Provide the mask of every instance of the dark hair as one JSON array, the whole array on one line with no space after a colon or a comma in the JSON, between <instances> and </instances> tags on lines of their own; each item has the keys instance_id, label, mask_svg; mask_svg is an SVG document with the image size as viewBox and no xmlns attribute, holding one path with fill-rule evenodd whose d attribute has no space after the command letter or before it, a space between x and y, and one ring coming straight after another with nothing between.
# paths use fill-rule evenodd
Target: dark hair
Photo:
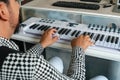
<instances>
[{"instance_id":1,"label":"dark hair","mask_svg":"<svg viewBox=\"0 0 120 80\"><path fill-rule=\"evenodd\" d=\"M7 4L9 3L9 0L0 0L0 2L3 2Z\"/></svg>"}]
</instances>

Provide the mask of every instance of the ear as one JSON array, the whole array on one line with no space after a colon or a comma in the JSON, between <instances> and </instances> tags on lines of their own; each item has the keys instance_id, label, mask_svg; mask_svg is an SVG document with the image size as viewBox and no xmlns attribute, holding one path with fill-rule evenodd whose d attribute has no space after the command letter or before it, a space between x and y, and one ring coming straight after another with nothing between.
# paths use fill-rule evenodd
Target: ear
<instances>
[{"instance_id":1,"label":"ear","mask_svg":"<svg viewBox=\"0 0 120 80\"><path fill-rule=\"evenodd\" d=\"M5 21L7 21L9 18L9 13L8 8L6 4L2 2L0 2L0 19L1 19Z\"/></svg>"}]
</instances>

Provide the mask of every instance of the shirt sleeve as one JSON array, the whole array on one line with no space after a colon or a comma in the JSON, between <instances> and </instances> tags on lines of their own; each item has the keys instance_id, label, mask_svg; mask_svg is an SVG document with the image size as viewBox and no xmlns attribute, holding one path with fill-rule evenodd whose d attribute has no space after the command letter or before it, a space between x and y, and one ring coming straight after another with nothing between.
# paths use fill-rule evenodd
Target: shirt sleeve
<instances>
[{"instance_id":1,"label":"shirt sleeve","mask_svg":"<svg viewBox=\"0 0 120 80\"><path fill-rule=\"evenodd\" d=\"M58 71L52 66L48 63L50 62L48 62L41 57L38 61L37 65L38 64L35 69L35 73L34 75L35 79L47 80L51 80L49 79L54 80L85 80L85 64L84 60L85 61L84 59L85 57L83 49L79 48L81 47L76 47L74 48L73 49L72 54L71 59L72 57L71 61L68 73L68 75L66 75L62 74Z\"/></svg>"},{"instance_id":2,"label":"shirt sleeve","mask_svg":"<svg viewBox=\"0 0 120 80\"><path fill-rule=\"evenodd\" d=\"M37 44L30 49L25 52L26 54L30 54L35 55L39 57L43 51L44 49L40 43L38 44Z\"/></svg>"},{"instance_id":3,"label":"shirt sleeve","mask_svg":"<svg viewBox=\"0 0 120 80\"><path fill-rule=\"evenodd\" d=\"M72 53L71 60L68 72L68 76L76 80L85 80L85 54L82 48L78 47L74 47L72 50Z\"/></svg>"},{"instance_id":4,"label":"shirt sleeve","mask_svg":"<svg viewBox=\"0 0 120 80\"><path fill-rule=\"evenodd\" d=\"M24 53L26 54L20 53L12 53L8 55L3 64L2 68L1 72L2 71L1 75L3 79L9 80L10 79L14 79L18 80L16 79L23 80L85 80L85 66L84 59L85 55L84 57L84 52L81 48L77 47L73 48L71 60L70 66L69 67L68 76L59 72L56 68L55 68L39 54L43 49L40 44L35 45L34 47L27 51L27 53L29 52L29 54ZM37 55L32 55L35 54ZM38 56L39 55L41 56Z\"/></svg>"}]
</instances>

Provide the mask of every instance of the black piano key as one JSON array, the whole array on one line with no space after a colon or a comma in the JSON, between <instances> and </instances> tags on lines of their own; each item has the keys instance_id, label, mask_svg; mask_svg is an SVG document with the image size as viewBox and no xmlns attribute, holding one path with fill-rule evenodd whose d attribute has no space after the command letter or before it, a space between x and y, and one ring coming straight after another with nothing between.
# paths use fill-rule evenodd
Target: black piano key
<instances>
[{"instance_id":1,"label":"black piano key","mask_svg":"<svg viewBox=\"0 0 120 80\"><path fill-rule=\"evenodd\" d=\"M41 25L41 26L36 29L39 30L45 26L43 25Z\"/></svg>"},{"instance_id":2,"label":"black piano key","mask_svg":"<svg viewBox=\"0 0 120 80\"><path fill-rule=\"evenodd\" d=\"M37 25L33 27L33 29L37 28L39 25L38 23Z\"/></svg>"},{"instance_id":3,"label":"black piano key","mask_svg":"<svg viewBox=\"0 0 120 80\"><path fill-rule=\"evenodd\" d=\"M110 40L110 36L108 36L106 40L108 43Z\"/></svg>"},{"instance_id":4,"label":"black piano key","mask_svg":"<svg viewBox=\"0 0 120 80\"><path fill-rule=\"evenodd\" d=\"M40 25L38 24L34 24L29 27L30 29L34 29L38 26Z\"/></svg>"},{"instance_id":5,"label":"black piano key","mask_svg":"<svg viewBox=\"0 0 120 80\"><path fill-rule=\"evenodd\" d=\"M44 30L44 29L46 25L43 25L41 29L40 28L41 31Z\"/></svg>"},{"instance_id":6,"label":"black piano key","mask_svg":"<svg viewBox=\"0 0 120 80\"><path fill-rule=\"evenodd\" d=\"M92 38L95 42L97 35L98 37L98 34L94 34L93 38Z\"/></svg>"},{"instance_id":7,"label":"black piano key","mask_svg":"<svg viewBox=\"0 0 120 80\"><path fill-rule=\"evenodd\" d=\"M58 32L58 34L61 34L64 29L65 28L61 28Z\"/></svg>"},{"instance_id":8,"label":"black piano key","mask_svg":"<svg viewBox=\"0 0 120 80\"><path fill-rule=\"evenodd\" d=\"M75 36L76 37L78 37L81 31L78 31Z\"/></svg>"},{"instance_id":9,"label":"black piano key","mask_svg":"<svg viewBox=\"0 0 120 80\"><path fill-rule=\"evenodd\" d=\"M71 35L72 36L74 36L77 31L78 30L74 30Z\"/></svg>"},{"instance_id":10,"label":"black piano key","mask_svg":"<svg viewBox=\"0 0 120 80\"><path fill-rule=\"evenodd\" d=\"M112 35L111 43L115 43L114 42L115 37L113 36Z\"/></svg>"},{"instance_id":11,"label":"black piano key","mask_svg":"<svg viewBox=\"0 0 120 80\"><path fill-rule=\"evenodd\" d=\"M56 29L56 27L51 27L54 29Z\"/></svg>"},{"instance_id":12,"label":"black piano key","mask_svg":"<svg viewBox=\"0 0 120 80\"><path fill-rule=\"evenodd\" d=\"M51 27L52 26L48 26L43 30L45 31Z\"/></svg>"},{"instance_id":13,"label":"black piano key","mask_svg":"<svg viewBox=\"0 0 120 80\"><path fill-rule=\"evenodd\" d=\"M93 32L90 36L91 40L93 38L94 34Z\"/></svg>"},{"instance_id":14,"label":"black piano key","mask_svg":"<svg viewBox=\"0 0 120 80\"><path fill-rule=\"evenodd\" d=\"M58 27L51 27L54 29L58 30L60 28Z\"/></svg>"},{"instance_id":15,"label":"black piano key","mask_svg":"<svg viewBox=\"0 0 120 80\"><path fill-rule=\"evenodd\" d=\"M29 27L30 29L34 27L36 24L34 24Z\"/></svg>"},{"instance_id":16,"label":"black piano key","mask_svg":"<svg viewBox=\"0 0 120 80\"><path fill-rule=\"evenodd\" d=\"M68 33L71 32L71 29L68 29L65 34L66 35L70 34Z\"/></svg>"},{"instance_id":17,"label":"black piano key","mask_svg":"<svg viewBox=\"0 0 120 80\"><path fill-rule=\"evenodd\" d=\"M64 28L64 29L61 34L66 34L64 33L68 30Z\"/></svg>"},{"instance_id":18,"label":"black piano key","mask_svg":"<svg viewBox=\"0 0 120 80\"><path fill-rule=\"evenodd\" d=\"M56 30L60 29L58 28L60 27L56 27Z\"/></svg>"},{"instance_id":19,"label":"black piano key","mask_svg":"<svg viewBox=\"0 0 120 80\"><path fill-rule=\"evenodd\" d=\"M103 41L104 37L104 35L102 35L100 39L100 41Z\"/></svg>"},{"instance_id":20,"label":"black piano key","mask_svg":"<svg viewBox=\"0 0 120 80\"><path fill-rule=\"evenodd\" d=\"M95 41L97 41L99 39L100 35L99 33L96 37Z\"/></svg>"},{"instance_id":21,"label":"black piano key","mask_svg":"<svg viewBox=\"0 0 120 80\"><path fill-rule=\"evenodd\" d=\"M87 35L87 32L84 32L83 35Z\"/></svg>"},{"instance_id":22,"label":"black piano key","mask_svg":"<svg viewBox=\"0 0 120 80\"><path fill-rule=\"evenodd\" d=\"M44 26L41 30L41 31L45 29L47 26L48 25L44 25Z\"/></svg>"},{"instance_id":23,"label":"black piano key","mask_svg":"<svg viewBox=\"0 0 120 80\"><path fill-rule=\"evenodd\" d=\"M119 39L120 38L116 37L115 44L118 44Z\"/></svg>"},{"instance_id":24,"label":"black piano key","mask_svg":"<svg viewBox=\"0 0 120 80\"><path fill-rule=\"evenodd\" d=\"M90 38L91 34L89 31L87 34Z\"/></svg>"}]
</instances>

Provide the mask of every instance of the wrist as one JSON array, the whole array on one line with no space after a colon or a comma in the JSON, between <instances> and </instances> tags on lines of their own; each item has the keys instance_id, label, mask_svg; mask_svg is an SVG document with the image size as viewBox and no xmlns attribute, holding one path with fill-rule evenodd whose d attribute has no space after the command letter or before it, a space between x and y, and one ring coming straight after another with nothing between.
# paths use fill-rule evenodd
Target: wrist
<instances>
[{"instance_id":1,"label":"wrist","mask_svg":"<svg viewBox=\"0 0 120 80\"><path fill-rule=\"evenodd\" d=\"M40 42L41 46L44 48L46 48L46 45L44 43Z\"/></svg>"}]
</instances>

